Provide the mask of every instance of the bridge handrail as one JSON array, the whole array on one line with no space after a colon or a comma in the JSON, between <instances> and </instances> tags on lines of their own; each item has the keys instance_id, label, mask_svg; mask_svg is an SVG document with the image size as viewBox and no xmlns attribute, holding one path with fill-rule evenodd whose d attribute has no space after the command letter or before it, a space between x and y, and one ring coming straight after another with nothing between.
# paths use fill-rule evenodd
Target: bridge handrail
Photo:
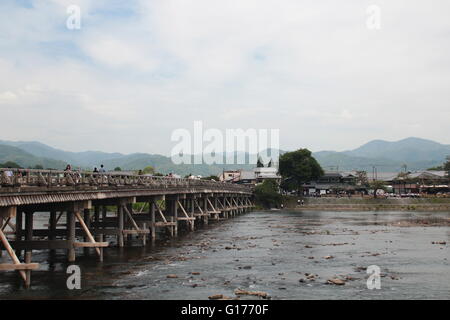
<instances>
[{"instance_id":1,"label":"bridge handrail","mask_svg":"<svg viewBox=\"0 0 450 320\"><path fill-rule=\"evenodd\" d=\"M140 175L132 173L118 172L99 172L70 170L72 171L53 170L4 168L0 168L0 188L13 187L24 187L28 186L41 187L85 186L134 186L164 188L177 187L203 187L201 186L219 187L223 189L250 192L250 187L223 182L194 179L147 175Z\"/></svg>"}]
</instances>

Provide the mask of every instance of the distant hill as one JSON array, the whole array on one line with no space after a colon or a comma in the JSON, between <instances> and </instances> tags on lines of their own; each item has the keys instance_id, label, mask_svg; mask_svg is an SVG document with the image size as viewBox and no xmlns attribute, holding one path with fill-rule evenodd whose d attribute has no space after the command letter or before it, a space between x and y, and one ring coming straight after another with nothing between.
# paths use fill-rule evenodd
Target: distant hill
<instances>
[{"instance_id":1,"label":"distant hill","mask_svg":"<svg viewBox=\"0 0 450 320\"><path fill-rule=\"evenodd\" d=\"M0 144L0 163L4 163L8 161L12 161L16 163L25 168L29 167L33 167L40 164L44 168L61 169L65 169L65 162L60 161L43 157L36 156L23 150L19 148L7 145Z\"/></svg>"},{"instance_id":2,"label":"distant hill","mask_svg":"<svg viewBox=\"0 0 450 320\"><path fill-rule=\"evenodd\" d=\"M174 173L184 176L190 174L206 176L219 174L223 169L251 169L254 165L209 165L205 164L197 165L174 165L170 157L156 154L136 153L126 155L119 153L109 153L98 151L72 152L60 150L35 141L30 142L22 141L4 141L0 140L0 153L3 149L3 157L0 157L0 163L8 161L14 161L24 167L32 167L39 164L46 168L64 169L67 164L71 164L74 168L79 167L87 169L91 169L102 164L109 170L119 167L123 170L135 170L142 169L147 166L153 166L157 171L165 174Z\"/></svg>"},{"instance_id":3,"label":"distant hill","mask_svg":"<svg viewBox=\"0 0 450 320\"><path fill-rule=\"evenodd\" d=\"M351 151L343 152L348 155L369 158L385 158L404 162L405 161L419 162L426 161L438 161L442 162L450 153L450 145L445 145L429 140L411 137L398 141L392 142L381 140L374 140L358 148Z\"/></svg>"},{"instance_id":4,"label":"distant hill","mask_svg":"<svg viewBox=\"0 0 450 320\"><path fill-rule=\"evenodd\" d=\"M62 169L69 162L72 166L90 169L103 163L109 171L119 166L122 170L138 170L150 165L154 167L159 173L176 173L182 175L192 174L205 176L219 174L222 170L239 169L249 170L255 165L232 165L228 164L220 165L177 165L173 164L170 157L156 154L136 153L126 155L119 153L109 153L98 151L72 152L60 150L35 141L31 142L0 141L0 162L15 161L25 167L32 166L39 164L48 167ZM340 152L332 151L319 151L312 154L325 169L336 168L340 170L365 170L370 172L373 166L377 167L378 172L390 172L401 171L403 164L407 165L408 170L419 170L437 166L442 164L450 153L450 145L445 145L429 140L417 138L409 138L393 142L379 140L373 140L353 150ZM226 157L230 157L229 153Z\"/></svg>"},{"instance_id":5,"label":"distant hill","mask_svg":"<svg viewBox=\"0 0 450 320\"><path fill-rule=\"evenodd\" d=\"M327 167L334 167L338 166L340 170L351 170L355 169L371 171L373 166L376 166L378 171L388 172L401 170L402 166L406 163L408 170L419 170L441 165L450 153L450 145L445 145L429 140L411 137L405 139L393 142L381 140L373 140L353 150L341 152L327 151L317 152L313 154L322 166Z\"/></svg>"},{"instance_id":6,"label":"distant hill","mask_svg":"<svg viewBox=\"0 0 450 320\"><path fill-rule=\"evenodd\" d=\"M23 141L4 141L0 140L0 144L12 146L16 147L38 157L45 157L70 163L79 166L93 166L97 165L102 161L106 159L114 159L126 156L120 153L108 153L97 151L73 152L57 149L36 141L27 142Z\"/></svg>"}]
</instances>

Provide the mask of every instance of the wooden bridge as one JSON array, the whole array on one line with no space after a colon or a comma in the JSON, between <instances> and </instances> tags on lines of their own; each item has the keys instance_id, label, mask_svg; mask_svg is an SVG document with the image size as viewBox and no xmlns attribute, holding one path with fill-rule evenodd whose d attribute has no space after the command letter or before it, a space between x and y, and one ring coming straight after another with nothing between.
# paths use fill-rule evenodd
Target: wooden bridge
<instances>
[{"instance_id":1,"label":"wooden bridge","mask_svg":"<svg viewBox=\"0 0 450 320\"><path fill-rule=\"evenodd\" d=\"M116 172L101 173L47 170L17 169L0 169L0 271L5 270L17 270L24 281L26 287L30 286L31 270L40 268L37 263L32 263L32 250L50 250L63 249L67 251L68 262L76 261L76 248L82 248L86 251L95 250L101 262L103 258L103 248L110 246L107 240L112 237L120 248L128 241L139 240L144 246L149 238L153 243L158 236L176 237L180 228L193 232L198 225L229 218L247 211L253 207L252 198L252 189L247 186L211 181L140 175L133 175ZM34 217L38 214L49 221L40 228L34 228ZM4 249L9 256L12 263L1 263L7 259L1 257Z\"/></svg>"}]
</instances>

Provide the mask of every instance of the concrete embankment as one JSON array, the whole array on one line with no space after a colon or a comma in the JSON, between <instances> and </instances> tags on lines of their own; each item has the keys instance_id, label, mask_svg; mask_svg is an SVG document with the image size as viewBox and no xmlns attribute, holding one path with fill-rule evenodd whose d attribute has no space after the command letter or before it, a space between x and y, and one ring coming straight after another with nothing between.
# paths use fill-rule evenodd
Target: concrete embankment
<instances>
[{"instance_id":1,"label":"concrete embankment","mask_svg":"<svg viewBox=\"0 0 450 320\"><path fill-rule=\"evenodd\" d=\"M390 198L386 199L360 198L334 198L330 197L310 198L284 197L284 208L307 210L341 211L374 211L378 210L383 211L450 211L450 198ZM297 200L304 200L304 205L298 205Z\"/></svg>"}]
</instances>

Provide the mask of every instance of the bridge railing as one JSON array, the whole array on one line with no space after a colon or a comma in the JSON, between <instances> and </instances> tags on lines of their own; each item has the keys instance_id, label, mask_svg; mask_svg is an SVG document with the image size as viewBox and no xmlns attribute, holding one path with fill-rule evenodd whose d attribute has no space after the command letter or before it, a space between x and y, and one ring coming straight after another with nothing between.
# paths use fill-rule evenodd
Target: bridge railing
<instances>
[{"instance_id":1,"label":"bridge railing","mask_svg":"<svg viewBox=\"0 0 450 320\"><path fill-rule=\"evenodd\" d=\"M119 187L124 186L148 188L201 187L206 187L219 188L231 191L251 191L251 187L215 181L171 177L133 174L120 172L105 172L97 173L85 171L71 171L51 170L29 169L0 168L0 191L2 188L21 187L41 187L45 188L58 187L92 186L105 187Z\"/></svg>"}]
</instances>

